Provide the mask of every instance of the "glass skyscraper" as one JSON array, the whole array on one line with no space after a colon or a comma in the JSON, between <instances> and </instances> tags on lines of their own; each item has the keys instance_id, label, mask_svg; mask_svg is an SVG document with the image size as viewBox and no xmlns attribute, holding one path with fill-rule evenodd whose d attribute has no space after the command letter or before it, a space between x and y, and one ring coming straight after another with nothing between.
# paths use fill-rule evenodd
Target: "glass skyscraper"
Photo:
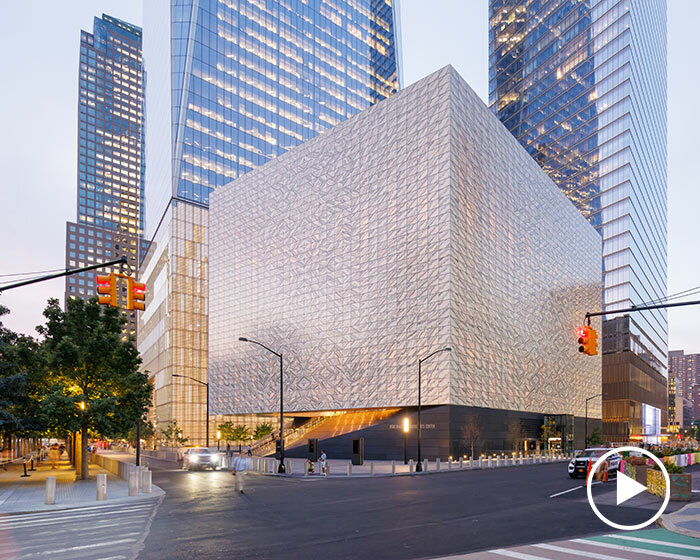
<instances>
[{"instance_id":1,"label":"glass skyscraper","mask_svg":"<svg viewBox=\"0 0 700 560\"><path fill-rule=\"evenodd\" d=\"M489 102L496 115L599 232L603 239L603 309L609 312L667 296L666 4L664 0L490 0ZM660 408L665 415L668 323L665 309L620 316L608 315L602 330L604 410L604 429L611 438L637 437L643 430L644 407Z\"/></svg>"},{"instance_id":2,"label":"glass skyscraper","mask_svg":"<svg viewBox=\"0 0 700 560\"><path fill-rule=\"evenodd\" d=\"M93 33L81 31L79 70L78 135L78 176L77 221L66 223L66 268L82 267L126 256L132 273L137 269L141 236L144 226L144 115L143 108L144 74L142 60L142 29L110 16L103 14L101 18L94 17ZM87 299L96 295L95 270L66 277L65 296ZM136 336L136 312L123 311L127 321L127 333ZM119 303L125 307L126 292L119 289L118 294Z\"/></svg>"},{"instance_id":3,"label":"glass skyscraper","mask_svg":"<svg viewBox=\"0 0 700 560\"><path fill-rule=\"evenodd\" d=\"M148 197L146 219L149 239L153 239L146 256L141 277L147 284L147 309L140 317L139 348L155 384L155 422L160 426L174 419L192 443L204 442L208 330L207 293L208 263L208 208L210 192L394 93L400 86L396 1L380 0L173 0L145 3L145 60L148 76L146 109L147 127L147 173ZM172 372L191 377L171 379Z\"/></svg>"}]
</instances>

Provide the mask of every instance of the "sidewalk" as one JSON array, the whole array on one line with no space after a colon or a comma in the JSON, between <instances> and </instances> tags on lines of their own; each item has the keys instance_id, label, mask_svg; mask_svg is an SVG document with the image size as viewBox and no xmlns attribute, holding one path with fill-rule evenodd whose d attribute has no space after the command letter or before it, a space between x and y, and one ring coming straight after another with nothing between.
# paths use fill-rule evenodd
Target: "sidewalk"
<instances>
[{"instance_id":1,"label":"sidewalk","mask_svg":"<svg viewBox=\"0 0 700 560\"><path fill-rule=\"evenodd\" d=\"M22 478L23 469L21 465L10 465L7 471L0 470L0 514L25 512L48 511L87 506L105 505L161 497L164 493L158 486L152 485L152 493L135 496L128 496L128 483L111 474L97 465L89 465L90 480L75 480L75 471L65 459L59 463L59 468L52 470L48 461L35 466L36 471L27 471L30 477ZM49 505L44 504L46 476L56 476L55 504ZM96 477L98 473L107 473L107 500L96 501Z\"/></svg>"},{"instance_id":2,"label":"sidewalk","mask_svg":"<svg viewBox=\"0 0 700 560\"><path fill-rule=\"evenodd\" d=\"M673 532L700 539L700 504L696 502L691 502L678 511L661 515L660 524L665 528Z\"/></svg>"}]
</instances>

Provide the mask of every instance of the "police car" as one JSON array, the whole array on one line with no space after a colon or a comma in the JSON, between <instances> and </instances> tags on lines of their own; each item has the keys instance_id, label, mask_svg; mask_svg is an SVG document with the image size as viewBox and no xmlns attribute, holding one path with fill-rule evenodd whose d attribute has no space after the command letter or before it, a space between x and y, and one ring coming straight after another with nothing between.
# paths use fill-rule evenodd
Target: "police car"
<instances>
[{"instance_id":1,"label":"police car","mask_svg":"<svg viewBox=\"0 0 700 560\"><path fill-rule=\"evenodd\" d=\"M586 477L588 473L588 466L590 462L591 469L596 461L603 455L614 448L588 448L578 454L568 465L568 473L571 478ZM621 456L617 452L607 457L608 469L608 474L616 473L620 467Z\"/></svg>"}]
</instances>

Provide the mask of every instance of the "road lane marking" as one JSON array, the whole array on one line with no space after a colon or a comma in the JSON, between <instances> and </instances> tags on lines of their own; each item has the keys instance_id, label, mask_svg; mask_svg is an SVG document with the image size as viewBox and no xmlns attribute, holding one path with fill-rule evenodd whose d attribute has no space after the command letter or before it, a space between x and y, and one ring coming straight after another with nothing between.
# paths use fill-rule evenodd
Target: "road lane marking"
<instances>
[{"instance_id":1,"label":"road lane marking","mask_svg":"<svg viewBox=\"0 0 700 560\"><path fill-rule=\"evenodd\" d=\"M634 552L643 555L659 556L659 552L650 550L633 547L630 547L597 541L580 539L572 539L572 542L577 542L617 550L621 550ZM698 558L695 556L689 556L671 553L664 551L663 554L665 559L678 560L689 560L692 558ZM670 543L668 543L669 546L674 546Z\"/></svg>"},{"instance_id":2,"label":"road lane marking","mask_svg":"<svg viewBox=\"0 0 700 560\"><path fill-rule=\"evenodd\" d=\"M585 485L582 485L554 494L548 497L552 498L559 496L585 487ZM593 482L592 485L600 484L602 482L600 481L596 482Z\"/></svg>"},{"instance_id":3,"label":"road lane marking","mask_svg":"<svg viewBox=\"0 0 700 560\"><path fill-rule=\"evenodd\" d=\"M672 542L668 541L662 541L656 540L637 537L628 536L617 534L610 534L604 536L611 538L621 539L657 545L661 545L685 549L694 550L700 551L700 546L689 545L685 544Z\"/></svg>"},{"instance_id":4,"label":"road lane marking","mask_svg":"<svg viewBox=\"0 0 700 560\"><path fill-rule=\"evenodd\" d=\"M491 553L509 557L514 558L521 560L551 560L540 556L536 556L524 553L522 553L510 550L500 549L490 550L489 553Z\"/></svg>"},{"instance_id":5,"label":"road lane marking","mask_svg":"<svg viewBox=\"0 0 700 560\"><path fill-rule=\"evenodd\" d=\"M536 547L563 553L579 556L583 556L587 558L592 558L598 560L621 560L619 556L613 556L572 549L543 543L544 544L539 544L531 545ZM589 542L580 540L578 541L587 543Z\"/></svg>"},{"instance_id":6,"label":"road lane marking","mask_svg":"<svg viewBox=\"0 0 700 560\"><path fill-rule=\"evenodd\" d=\"M118 539L120 540L106 541L92 544L76 546L75 547L60 549L54 549L47 551L35 552L27 554L22 554L22 556L28 556L56 554L73 551L84 550L92 548L108 546L112 546L125 543L133 543L138 539Z\"/></svg>"}]
</instances>

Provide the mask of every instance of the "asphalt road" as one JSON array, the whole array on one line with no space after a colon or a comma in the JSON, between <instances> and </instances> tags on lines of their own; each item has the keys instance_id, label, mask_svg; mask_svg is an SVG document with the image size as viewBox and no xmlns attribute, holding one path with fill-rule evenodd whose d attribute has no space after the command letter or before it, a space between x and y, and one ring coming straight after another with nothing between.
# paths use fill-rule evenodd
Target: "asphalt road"
<instances>
[{"instance_id":1,"label":"asphalt road","mask_svg":"<svg viewBox=\"0 0 700 560\"><path fill-rule=\"evenodd\" d=\"M553 498L549 496L582 485L582 480L571 480L566 473L565 463L476 471L467 471L410 477L339 479L285 479L249 474L245 495L235 494L230 472L190 472L155 469L153 481L166 491L167 495L153 521L140 558L149 560L205 558L213 560L227 558L247 559L372 558L400 559L425 558L540 542L608 533L612 530L595 516L586 499L585 489L580 488ZM634 524L647 520L659 506L655 497L641 496L622 506L615 506L615 483L593 487L596 503L603 514L619 523Z\"/></svg>"}]
</instances>

